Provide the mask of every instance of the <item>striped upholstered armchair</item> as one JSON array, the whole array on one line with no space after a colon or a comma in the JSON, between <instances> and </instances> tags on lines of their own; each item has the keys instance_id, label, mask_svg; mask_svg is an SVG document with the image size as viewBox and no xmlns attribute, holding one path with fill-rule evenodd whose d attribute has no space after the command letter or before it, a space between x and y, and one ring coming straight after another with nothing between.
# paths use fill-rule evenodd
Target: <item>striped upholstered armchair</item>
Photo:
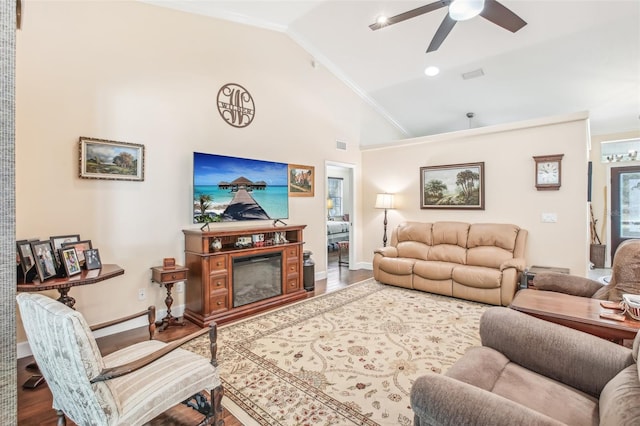
<instances>
[{"instance_id":1,"label":"striped upholstered armchair","mask_svg":"<svg viewBox=\"0 0 640 426\"><path fill-rule=\"evenodd\" d=\"M201 424L222 425L221 414L222 389L215 358L215 323L209 330L212 352L212 360L179 348L185 341L205 333L206 328L171 344L150 340L134 344L103 357L99 350L91 330L80 313L55 300L40 294L20 293L17 297L23 323L33 355L51 391L53 398L53 408L58 412L58 425L65 425L67 417L79 425L142 425L174 406L182 402L198 410L205 417ZM211 396L209 400L202 394L203 389L209 391Z\"/></svg>"}]
</instances>

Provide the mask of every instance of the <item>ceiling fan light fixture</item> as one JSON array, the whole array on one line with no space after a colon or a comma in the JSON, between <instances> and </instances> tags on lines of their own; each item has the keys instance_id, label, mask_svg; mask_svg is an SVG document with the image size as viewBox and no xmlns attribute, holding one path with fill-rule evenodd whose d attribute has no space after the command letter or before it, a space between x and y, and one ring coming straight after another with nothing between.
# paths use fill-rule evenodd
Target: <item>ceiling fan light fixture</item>
<instances>
[{"instance_id":1,"label":"ceiling fan light fixture","mask_svg":"<svg viewBox=\"0 0 640 426\"><path fill-rule=\"evenodd\" d=\"M453 0L449 6L448 12L450 17L456 21L462 21L470 19L480 14L483 10L485 1L483 0Z\"/></svg>"},{"instance_id":2,"label":"ceiling fan light fixture","mask_svg":"<svg viewBox=\"0 0 640 426\"><path fill-rule=\"evenodd\" d=\"M388 17L384 15L381 15L377 17L376 22L380 25L386 25L388 21Z\"/></svg>"},{"instance_id":3,"label":"ceiling fan light fixture","mask_svg":"<svg viewBox=\"0 0 640 426\"><path fill-rule=\"evenodd\" d=\"M427 66L424 72L426 76L433 77L439 74L440 71L438 67L436 66Z\"/></svg>"}]
</instances>

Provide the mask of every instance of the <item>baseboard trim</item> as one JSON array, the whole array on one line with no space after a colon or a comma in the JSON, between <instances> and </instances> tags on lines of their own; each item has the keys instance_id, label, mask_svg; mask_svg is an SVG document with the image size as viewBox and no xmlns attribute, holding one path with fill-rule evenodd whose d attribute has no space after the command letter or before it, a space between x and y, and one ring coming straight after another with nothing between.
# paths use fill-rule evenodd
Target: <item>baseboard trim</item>
<instances>
[{"instance_id":1,"label":"baseboard trim","mask_svg":"<svg viewBox=\"0 0 640 426\"><path fill-rule=\"evenodd\" d=\"M143 316L123 323L119 324L96 331L93 335L97 338L103 337L138 328L145 327L148 325L147 317ZM30 347L27 341L23 342L17 343L17 358L19 359L33 355L32 354ZM172 315L180 317L184 314L185 305L177 305L172 307ZM166 317L166 308L156 310L156 318L159 319Z\"/></svg>"}]
</instances>

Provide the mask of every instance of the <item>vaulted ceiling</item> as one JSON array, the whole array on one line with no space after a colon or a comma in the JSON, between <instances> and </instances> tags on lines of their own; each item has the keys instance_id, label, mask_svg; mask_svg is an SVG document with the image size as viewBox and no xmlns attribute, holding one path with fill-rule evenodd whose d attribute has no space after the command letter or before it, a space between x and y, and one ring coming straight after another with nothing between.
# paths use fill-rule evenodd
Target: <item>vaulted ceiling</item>
<instances>
[{"instance_id":1,"label":"vaulted ceiling","mask_svg":"<svg viewBox=\"0 0 640 426\"><path fill-rule=\"evenodd\" d=\"M458 22L437 52L424 53L447 11L446 7L376 31L368 27L381 15L392 16L427 4L433 1L400 1L336 0L292 1L142 0L150 3L284 32L309 52L316 62L330 70L381 112L409 137L415 137L573 112L589 111L592 135L640 130L640 0L499 0L528 23L519 32L512 33L480 17ZM430 65L439 66L440 74L428 78L423 71ZM463 73L483 74L474 78L464 79ZM470 120L466 115L471 112L475 115Z\"/></svg>"}]
</instances>

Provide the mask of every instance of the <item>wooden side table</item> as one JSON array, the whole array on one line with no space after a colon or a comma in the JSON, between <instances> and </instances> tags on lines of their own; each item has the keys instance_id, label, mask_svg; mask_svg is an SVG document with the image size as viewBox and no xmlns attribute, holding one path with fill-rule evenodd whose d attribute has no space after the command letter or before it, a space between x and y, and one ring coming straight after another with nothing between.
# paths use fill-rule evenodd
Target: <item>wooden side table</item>
<instances>
[{"instance_id":1,"label":"wooden side table","mask_svg":"<svg viewBox=\"0 0 640 426\"><path fill-rule=\"evenodd\" d=\"M183 326L186 324L179 318L175 317L171 314L171 308L173 301L171 293L174 284L180 282L186 281L187 277L188 268L176 264L173 268L165 268L161 266L152 267L152 274L151 281L165 286L167 293L165 300L165 303L167 307L167 314L162 320L157 323L158 327L158 331L163 331L170 326L176 325Z\"/></svg>"},{"instance_id":2,"label":"wooden side table","mask_svg":"<svg viewBox=\"0 0 640 426\"><path fill-rule=\"evenodd\" d=\"M532 289L524 289L517 292L509 307L533 316L585 332L620 344L626 339L633 340L640 329L640 322L627 317L621 322L600 317L600 313L615 313L615 311L603 308L600 304L600 300L549 291L543 291Z\"/></svg>"}]
</instances>

